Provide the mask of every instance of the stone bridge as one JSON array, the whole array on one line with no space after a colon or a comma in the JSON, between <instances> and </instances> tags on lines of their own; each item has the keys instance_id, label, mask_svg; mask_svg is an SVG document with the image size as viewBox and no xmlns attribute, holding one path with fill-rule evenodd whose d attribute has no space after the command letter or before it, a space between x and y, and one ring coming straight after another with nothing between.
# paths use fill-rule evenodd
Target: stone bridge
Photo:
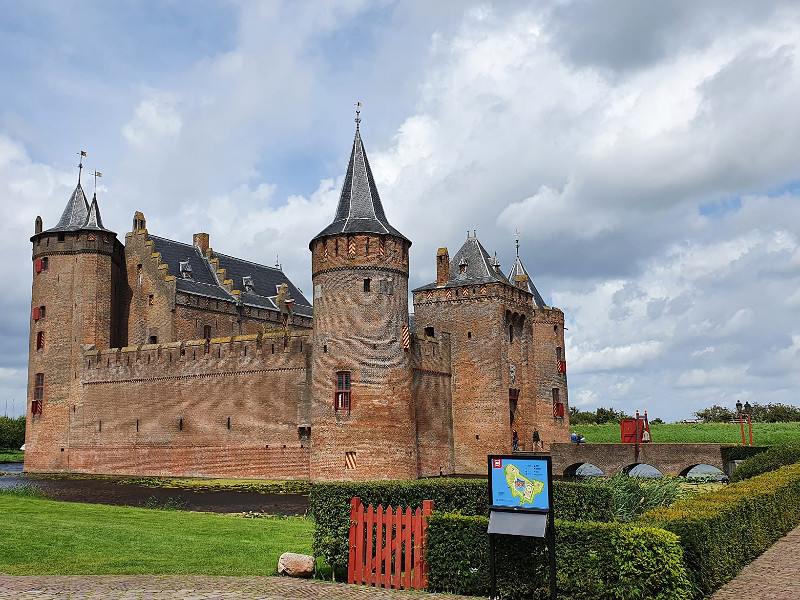
<instances>
[{"instance_id":1,"label":"stone bridge","mask_svg":"<svg viewBox=\"0 0 800 600\"><path fill-rule=\"evenodd\" d=\"M578 467L589 462L599 468L606 476L612 476L621 471L628 470L639 464L647 464L659 470L662 474L672 476L685 476L691 468L700 464L711 465L728 474L728 466L724 462L721 451L723 444L703 443L654 443L640 444L638 454L634 444L610 443L551 443L550 448L553 476L573 476Z\"/></svg>"}]
</instances>

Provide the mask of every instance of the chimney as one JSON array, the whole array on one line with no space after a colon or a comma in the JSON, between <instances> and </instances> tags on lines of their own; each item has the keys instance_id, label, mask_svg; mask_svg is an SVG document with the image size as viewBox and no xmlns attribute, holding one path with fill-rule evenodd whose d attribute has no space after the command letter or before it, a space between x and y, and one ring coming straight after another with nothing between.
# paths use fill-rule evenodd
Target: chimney
<instances>
[{"instance_id":1,"label":"chimney","mask_svg":"<svg viewBox=\"0 0 800 600\"><path fill-rule=\"evenodd\" d=\"M439 248L437 252L437 286L441 287L446 285L450 278L450 265L448 249L445 247L443 248Z\"/></svg>"},{"instance_id":2,"label":"chimney","mask_svg":"<svg viewBox=\"0 0 800 600\"><path fill-rule=\"evenodd\" d=\"M199 248L205 257L208 253L210 241L209 234L205 233L195 233L193 236L193 245Z\"/></svg>"}]
</instances>

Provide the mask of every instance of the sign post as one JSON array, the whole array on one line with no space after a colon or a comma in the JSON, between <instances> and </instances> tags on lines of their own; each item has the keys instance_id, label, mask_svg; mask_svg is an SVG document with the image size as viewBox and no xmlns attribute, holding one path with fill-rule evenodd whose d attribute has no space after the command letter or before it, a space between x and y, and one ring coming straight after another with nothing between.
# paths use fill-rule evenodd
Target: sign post
<instances>
[{"instance_id":1,"label":"sign post","mask_svg":"<svg viewBox=\"0 0 800 600\"><path fill-rule=\"evenodd\" d=\"M488 472L490 503L488 532L490 537L490 598L496 599L495 536L501 534L545 538L548 546L551 600L556 600L557 595L556 578L554 519L553 510L552 464L550 456L527 457L515 455L488 455Z\"/></svg>"}]
</instances>

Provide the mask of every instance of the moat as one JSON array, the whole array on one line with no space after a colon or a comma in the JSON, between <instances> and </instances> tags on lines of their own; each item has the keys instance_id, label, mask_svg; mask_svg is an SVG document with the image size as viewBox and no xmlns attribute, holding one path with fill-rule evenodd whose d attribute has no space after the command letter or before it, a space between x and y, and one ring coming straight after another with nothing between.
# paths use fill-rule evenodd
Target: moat
<instances>
[{"instance_id":1,"label":"moat","mask_svg":"<svg viewBox=\"0 0 800 600\"><path fill-rule=\"evenodd\" d=\"M223 513L243 513L252 512L283 516L304 515L308 507L308 496L304 494L284 494L229 490L191 490L183 488L150 487L133 483L120 483L100 478L74 478L23 474L22 463L5 463L0 466L0 488L7 488L29 484L39 489L46 498L58 501L76 502L138 507L166 507L192 511Z\"/></svg>"}]
</instances>

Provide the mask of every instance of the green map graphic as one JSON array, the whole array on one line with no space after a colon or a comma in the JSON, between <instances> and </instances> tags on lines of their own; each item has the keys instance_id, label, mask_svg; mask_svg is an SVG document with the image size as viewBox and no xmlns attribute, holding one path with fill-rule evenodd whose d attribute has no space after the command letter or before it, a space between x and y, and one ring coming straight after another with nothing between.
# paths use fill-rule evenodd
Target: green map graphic
<instances>
[{"instance_id":1,"label":"green map graphic","mask_svg":"<svg viewBox=\"0 0 800 600\"><path fill-rule=\"evenodd\" d=\"M509 464L503 467L505 478L510 490L512 497L519 497L519 505L532 504L535 496L542 492L545 486L544 482L537 480L532 480L522 474L514 464Z\"/></svg>"}]
</instances>

